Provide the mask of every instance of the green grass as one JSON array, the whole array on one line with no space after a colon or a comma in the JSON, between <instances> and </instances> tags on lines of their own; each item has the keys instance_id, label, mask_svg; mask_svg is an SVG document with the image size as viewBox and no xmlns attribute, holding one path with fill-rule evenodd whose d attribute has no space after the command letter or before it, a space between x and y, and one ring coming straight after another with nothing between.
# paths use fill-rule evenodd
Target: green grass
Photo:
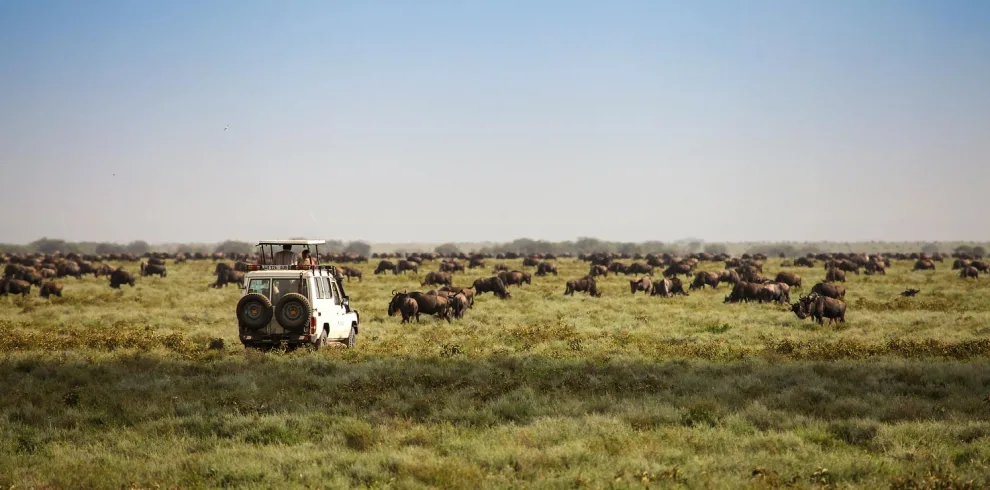
<instances>
[{"instance_id":1,"label":"green grass","mask_svg":"<svg viewBox=\"0 0 990 490\"><path fill-rule=\"evenodd\" d=\"M563 297L564 282L588 271L585 263L560 261L560 277L535 278L506 301L483 295L463 321L402 324L385 310L392 289L424 290L417 276L373 276L374 263L362 265L366 280L347 283L353 304L363 315L357 349L260 353L241 348L232 311L240 291L210 289L212 262L169 265L169 278L138 278L137 287L111 291L103 279L66 280L64 298L0 298L0 485L20 487L401 487L582 487L764 487L958 488L971 479L975 488L990 485L985 470L990 460L990 376L990 283L960 280L945 262L934 272L910 272L910 262L896 263L886 276L849 276L847 324L827 326L799 320L783 306L721 303L728 287L667 299L629 294L628 277L600 279L603 298ZM796 268L809 290L824 270ZM454 275L456 285L468 285L491 269ZM915 299L897 296L908 286L923 290ZM702 263L702 269L717 270L722 264ZM766 275L780 271L772 259Z\"/></svg>"}]
</instances>

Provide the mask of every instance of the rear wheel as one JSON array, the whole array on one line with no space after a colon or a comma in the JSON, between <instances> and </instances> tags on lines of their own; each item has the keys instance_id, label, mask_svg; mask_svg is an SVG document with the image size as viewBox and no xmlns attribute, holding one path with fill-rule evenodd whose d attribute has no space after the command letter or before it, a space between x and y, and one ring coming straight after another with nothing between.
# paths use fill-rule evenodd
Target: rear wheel
<instances>
[{"instance_id":1,"label":"rear wheel","mask_svg":"<svg viewBox=\"0 0 990 490\"><path fill-rule=\"evenodd\" d=\"M346 346L347 348L351 348L355 347L356 343L356 328L352 327L349 335L346 342Z\"/></svg>"},{"instance_id":2,"label":"rear wheel","mask_svg":"<svg viewBox=\"0 0 990 490\"><path fill-rule=\"evenodd\" d=\"M316 341L314 342L313 347L317 351L325 348L327 344L327 331L322 329L320 334Z\"/></svg>"}]
</instances>

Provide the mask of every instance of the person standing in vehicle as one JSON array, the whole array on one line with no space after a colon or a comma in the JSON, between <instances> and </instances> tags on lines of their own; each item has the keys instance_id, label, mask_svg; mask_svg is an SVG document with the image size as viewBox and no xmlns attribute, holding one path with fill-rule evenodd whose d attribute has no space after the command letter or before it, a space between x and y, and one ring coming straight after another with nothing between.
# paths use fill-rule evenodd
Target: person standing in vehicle
<instances>
[{"instance_id":1,"label":"person standing in vehicle","mask_svg":"<svg viewBox=\"0 0 990 490\"><path fill-rule=\"evenodd\" d=\"M310 250L303 250L302 254L300 258L297 263L297 268L304 269L308 269L316 265L315 259L310 256Z\"/></svg>"},{"instance_id":2,"label":"person standing in vehicle","mask_svg":"<svg viewBox=\"0 0 990 490\"><path fill-rule=\"evenodd\" d=\"M292 245L287 244L283 246L283 250L280 251L274 254L274 265L293 265L296 261L297 254L291 250Z\"/></svg>"}]
</instances>

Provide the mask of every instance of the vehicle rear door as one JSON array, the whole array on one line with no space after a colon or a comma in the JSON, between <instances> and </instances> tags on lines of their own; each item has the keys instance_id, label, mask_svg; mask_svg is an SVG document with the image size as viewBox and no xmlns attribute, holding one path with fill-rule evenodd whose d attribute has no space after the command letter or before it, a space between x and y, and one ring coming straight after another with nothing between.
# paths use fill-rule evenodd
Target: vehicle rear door
<instances>
[{"instance_id":1,"label":"vehicle rear door","mask_svg":"<svg viewBox=\"0 0 990 490\"><path fill-rule=\"evenodd\" d=\"M343 300L335 281L331 278L323 275L320 279L324 282L331 293L332 297L328 302L332 311L333 319L330 323L332 328L330 335L331 338L339 339L348 338L350 327L345 317L345 310L343 306Z\"/></svg>"}]
</instances>

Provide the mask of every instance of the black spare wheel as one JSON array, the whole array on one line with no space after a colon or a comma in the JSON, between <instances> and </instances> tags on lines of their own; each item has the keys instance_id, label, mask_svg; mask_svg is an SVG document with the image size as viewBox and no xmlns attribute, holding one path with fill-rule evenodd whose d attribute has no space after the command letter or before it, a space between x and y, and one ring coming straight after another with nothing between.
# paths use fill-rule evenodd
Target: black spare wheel
<instances>
[{"instance_id":1,"label":"black spare wheel","mask_svg":"<svg viewBox=\"0 0 990 490\"><path fill-rule=\"evenodd\" d=\"M273 316L273 308L269 299L261 294L253 293L243 296L238 302L236 311L238 320L241 325L249 329L255 330L263 328L269 324Z\"/></svg>"},{"instance_id":2,"label":"black spare wheel","mask_svg":"<svg viewBox=\"0 0 990 490\"><path fill-rule=\"evenodd\" d=\"M283 296L279 301L275 308L275 317L279 324L287 330L298 332L307 327L310 322L312 313L311 304L305 296L297 293L290 293Z\"/></svg>"}]
</instances>

